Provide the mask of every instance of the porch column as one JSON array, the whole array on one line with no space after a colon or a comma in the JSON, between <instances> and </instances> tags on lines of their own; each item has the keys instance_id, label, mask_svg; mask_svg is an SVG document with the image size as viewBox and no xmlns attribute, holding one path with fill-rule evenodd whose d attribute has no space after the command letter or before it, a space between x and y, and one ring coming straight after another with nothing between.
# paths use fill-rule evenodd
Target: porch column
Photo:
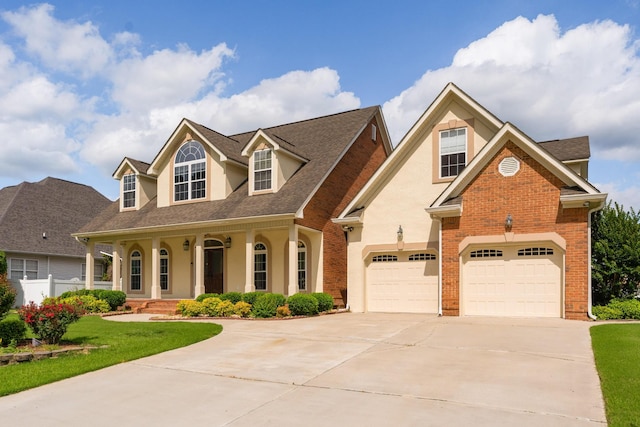
<instances>
[{"instance_id":1,"label":"porch column","mask_svg":"<svg viewBox=\"0 0 640 427\"><path fill-rule=\"evenodd\" d=\"M112 262L112 290L116 290L121 291L122 286L121 281L121 263L122 249L120 244L120 240L113 243Z\"/></svg>"},{"instance_id":2,"label":"porch column","mask_svg":"<svg viewBox=\"0 0 640 427\"><path fill-rule=\"evenodd\" d=\"M298 292L298 279L297 275L298 263L297 252L298 230L297 226L294 224L290 224L288 232L288 272L286 273L288 277L288 294L289 296Z\"/></svg>"},{"instance_id":3,"label":"porch column","mask_svg":"<svg viewBox=\"0 0 640 427\"><path fill-rule=\"evenodd\" d=\"M199 296L205 292L204 279L204 238L202 234L197 234L195 242L195 297Z\"/></svg>"},{"instance_id":4,"label":"porch column","mask_svg":"<svg viewBox=\"0 0 640 427\"><path fill-rule=\"evenodd\" d=\"M160 241L158 237L152 237L152 254L151 276L152 280L151 289L151 299L161 299L160 278L160 257L159 253L160 249Z\"/></svg>"},{"instance_id":5,"label":"porch column","mask_svg":"<svg viewBox=\"0 0 640 427\"><path fill-rule=\"evenodd\" d=\"M94 257L95 243L89 240L86 244L86 256L85 279L85 289L94 289L94 273L95 269L94 264L95 262Z\"/></svg>"},{"instance_id":6,"label":"porch column","mask_svg":"<svg viewBox=\"0 0 640 427\"><path fill-rule=\"evenodd\" d=\"M121 266L121 275L122 279L121 284L121 290L126 293L129 289L130 277L129 270L130 272L130 267L129 250L124 246L122 246L123 260Z\"/></svg>"},{"instance_id":7,"label":"porch column","mask_svg":"<svg viewBox=\"0 0 640 427\"><path fill-rule=\"evenodd\" d=\"M246 231L245 242L245 293L255 291L254 280L253 276L254 260L254 247L255 231L252 229Z\"/></svg>"}]
</instances>

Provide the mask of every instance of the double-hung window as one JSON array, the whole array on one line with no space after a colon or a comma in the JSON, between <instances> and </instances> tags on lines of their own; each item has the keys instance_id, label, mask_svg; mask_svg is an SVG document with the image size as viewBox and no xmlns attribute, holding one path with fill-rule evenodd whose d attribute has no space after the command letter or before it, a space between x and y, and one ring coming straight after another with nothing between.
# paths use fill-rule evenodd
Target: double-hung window
<instances>
[{"instance_id":1,"label":"double-hung window","mask_svg":"<svg viewBox=\"0 0 640 427\"><path fill-rule=\"evenodd\" d=\"M466 165L467 137L466 128L457 128L448 130L440 131L440 178L454 177L463 171Z\"/></svg>"},{"instance_id":2,"label":"double-hung window","mask_svg":"<svg viewBox=\"0 0 640 427\"><path fill-rule=\"evenodd\" d=\"M307 291L307 252L305 244L300 240L298 243L298 291Z\"/></svg>"},{"instance_id":3,"label":"double-hung window","mask_svg":"<svg viewBox=\"0 0 640 427\"><path fill-rule=\"evenodd\" d=\"M160 287L162 291L169 291L169 252L163 247L160 251Z\"/></svg>"},{"instance_id":4,"label":"double-hung window","mask_svg":"<svg viewBox=\"0 0 640 427\"><path fill-rule=\"evenodd\" d=\"M142 290L142 256L140 251L136 250L131 253L130 268L130 287L131 291L138 291Z\"/></svg>"},{"instance_id":5,"label":"double-hung window","mask_svg":"<svg viewBox=\"0 0 640 427\"><path fill-rule=\"evenodd\" d=\"M254 152L254 191L267 190L272 188L272 149L262 149Z\"/></svg>"},{"instance_id":6,"label":"double-hung window","mask_svg":"<svg viewBox=\"0 0 640 427\"><path fill-rule=\"evenodd\" d=\"M181 146L176 155L174 170L174 200L178 201L200 199L206 197L206 159L204 147L197 141L191 140Z\"/></svg>"},{"instance_id":7,"label":"double-hung window","mask_svg":"<svg viewBox=\"0 0 640 427\"><path fill-rule=\"evenodd\" d=\"M123 207L128 208L135 207L136 185L136 179L135 174L128 174L123 176Z\"/></svg>"},{"instance_id":8,"label":"double-hung window","mask_svg":"<svg viewBox=\"0 0 640 427\"><path fill-rule=\"evenodd\" d=\"M38 261L26 259L12 258L10 262L10 279L17 280L23 279L26 276L28 280L34 280L38 278Z\"/></svg>"},{"instance_id":9,"label":"double-hung window","mask_svg":"<svg viewBox=\"0 0 640 427\"><path fill-rule=\"evenodd\" d=\"M267 247L262 243L257 243L254 247L254 283L256 291L267 291Z\"/></svg>"}]
</instances>

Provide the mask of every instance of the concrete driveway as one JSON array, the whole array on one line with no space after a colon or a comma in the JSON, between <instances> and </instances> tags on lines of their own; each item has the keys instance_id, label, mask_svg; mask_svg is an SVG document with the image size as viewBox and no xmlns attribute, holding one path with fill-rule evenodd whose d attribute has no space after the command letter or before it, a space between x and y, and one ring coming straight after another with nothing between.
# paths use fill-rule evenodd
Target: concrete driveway
<instances>
[{"instance_id":1,"label":"concrete driveway","mask_svg":"<svg viewBox=\"0 0 640 427\"><path fill-rule=\"evenodd\" d=\"M581 426L606 425L602 397L590 345L589 328L592 323L554 319L443 318L425 315L345 313L314 318L279 321L223 320L223 334L201 343L16 394L0 398L0 419L3 425L81 426L180 426L193 425L226 426L430 426L454 425L527 426ZM119 320L135 320L135 316L121 316Z\"/></svg>"}]
</instances>

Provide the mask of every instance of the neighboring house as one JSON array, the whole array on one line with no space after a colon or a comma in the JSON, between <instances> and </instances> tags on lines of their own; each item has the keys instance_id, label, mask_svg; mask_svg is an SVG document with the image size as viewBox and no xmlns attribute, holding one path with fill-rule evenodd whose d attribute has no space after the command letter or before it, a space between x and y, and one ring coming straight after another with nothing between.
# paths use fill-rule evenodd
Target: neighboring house
<instances>
[{"instance_id":1,"label":"neighboring house","mask_svg":"<svg viewBox=\"0 0 640 427\"><path fill-rule=\"evenodd\" d=\"M125 158L114 173L114 178L120 181L120 199L73 235L86 242L88 258L94 253L94 244L113 244L113 289L123 289L129 298L173 299L192 298L203 293L266 291L289 295L299 292L330 292L338 305L344 304L347 279L346 235L340 226L332 222L390 154L391 146L380 108L371 107L234 135L226 136L186 119L182 120L151 163Z\"/></svg>"},{"instance_id":2,"label":"neighboring house","mask_svg":"<svg viewBox=\"0 0 640 427\"><path fill-rule=\"evenodd\" d=\"M591 309L590 235L591 213L603 207L607 197L587 182L589 143L586 137L536 143L511 123L501 121L453 84L448 84L409 131L383 165L334 221L348 231L348 303L352 311L419 312L452 315L531 316L586 319Z\"/></svg>"},{"instance_id":3,"label":"neighboring house","mask_svg":"<svg viewBox=\"0 0 640 427\"><path fill-rule=\"evenodd\" d=\"M29 279L46 279L50 274L54 279L69 280L75 279L84 280L86 268L86 247L70 235L92 219L112 203L112 202L91 187L59 179L48 177L37 183L24 182L16 186L6 187L0 190L0 249L6 253L9 277L14 282L25 277ZM102 258L95 257L92 269L97 280L101 280L103 272Z\"/></svg>"}]
</instances>

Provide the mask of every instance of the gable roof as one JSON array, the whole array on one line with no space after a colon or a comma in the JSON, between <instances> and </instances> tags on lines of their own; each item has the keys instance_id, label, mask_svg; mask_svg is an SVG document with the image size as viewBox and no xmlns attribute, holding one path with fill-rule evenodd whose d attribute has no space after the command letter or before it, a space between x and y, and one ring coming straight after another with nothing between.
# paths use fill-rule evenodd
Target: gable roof
<instances>
[{"instance_id":1,"label":"gable roof","mask_svg":"<svg viewBox=\"0 0 640 427\"><path fill-rule=\"evenodd\" d=\"M231 149L231 140L238 156L242 148L246 146L259 131L295 147L295 153L309 161L295 172L278 192L249 196L247 180L224 199L189 203L158 208L156 200L152 200L140 210L135 211L119 212L119 203L115 202L78 232L78 236L95 236L116 231L126 233L135 230L188 226L201 223L222 223L257 217L264 218L280 216L299 217L311 197L367 125L374 117L378 117L378 123L383 127L382 113L379 106L374 106L239 134L228 137L212 132L228 140L229 144L224 150ZM390 146L385 128L382 138L389 152Z\"/></svg>"},{"instance_id":2,"label":"gable roof","mask_svg":"<svg viewBox=\"0 0 640 427\"><path fill-rule=\"evenodd\" d=\"M0 250L17 253L83 257L86 253L85 246L76 241L70 234L76 231L110 205L111 201L91 187L55 178L48 177L36 183L24 182L18 185L0 189Z\"/></svg>"},{"instance_id":3,"label":"gable roof","mask_svg":"<svg viewBox=\"0 0 640 427\"><path fill-rule=\"evenodd\" d=\"M127 166L133 170L136 174L141 175L148 176L148 170L150 165L148 163L137 160L131 158L125 157L121 162L117 168L112 175L115 178L119 179L125 171Z\"/></svg>"},{"instance_id":4,"label":"gable roof","mask_svg":"<svg viewBox=\"0 0 640 427\"><path fill-rule=\"evenodd\" d=\"M573 138L561 139L540 142L537 144L546 150L559 160L564 162L568 162L588 159L590 156L589 136L582 136Z\"/></svg>"}]
</instances>

